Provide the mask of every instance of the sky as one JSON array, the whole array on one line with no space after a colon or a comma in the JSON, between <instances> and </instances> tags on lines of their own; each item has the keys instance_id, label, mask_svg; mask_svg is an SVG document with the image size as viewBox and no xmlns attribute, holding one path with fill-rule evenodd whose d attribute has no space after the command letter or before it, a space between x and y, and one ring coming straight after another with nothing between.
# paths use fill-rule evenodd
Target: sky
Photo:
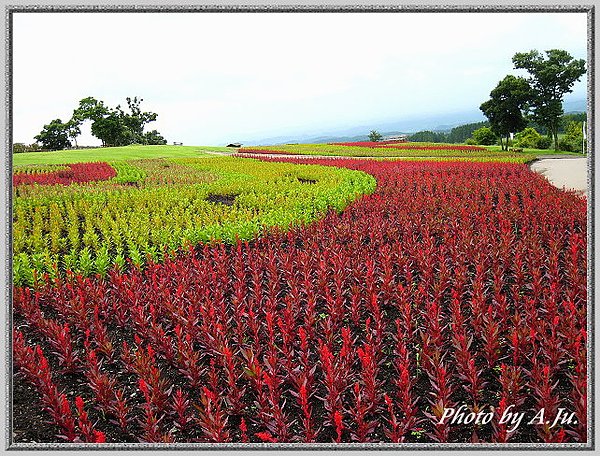
<instances>
[{"instance_id":1,"label":"sky","mask_svg":"<svg viewBox=\"0 0 600 456\"><path fill-rule=\"evenodd\" d=\"M274 136L316 134L357 126L477 109L500 79L509 74L524 74L513 68L511 58L517 52L558 48L566 50L576 58L587 58L587 32L586 13L399 13L15 13L13 24L13 142L32 143L45 124L56 118L67 121L81 98L92 96L111 106L126 106L125 97L143 97L142 109L159 115L146 129L156 129L171 143L175 141L190 145L220 145L237 141L254 141ZM78 141L80 145L100 145L100 141L92 136L87 122ZM581 79L566 100L586 98L586 78Z\"/></svg>"}]
</instances>

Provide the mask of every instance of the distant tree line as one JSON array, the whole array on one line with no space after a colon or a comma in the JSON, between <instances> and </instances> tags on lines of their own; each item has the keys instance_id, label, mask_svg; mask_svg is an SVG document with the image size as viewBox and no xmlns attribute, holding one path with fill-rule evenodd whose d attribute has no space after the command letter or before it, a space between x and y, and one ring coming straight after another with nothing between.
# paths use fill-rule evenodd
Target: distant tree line
<instances>
[{"instance_id":1,"label":"distant tree line","mask_svg":"<svg viewBox=\"0 0 600 456\"><path fill-rule=\"evenodd\" d=\"M409 141L416 142L428 142L457 144L462 143L485 145L493 145L498 143L499 138L492 130L488 121L464 124L453 128L449 132L424 130L417 132L409 136ZM558 135L566 135L558 141L561 150L570 151L580 151L582 147L582 123L587 120L586 112L563 114L558 125ZM526 148L548 149L552 144L552 140L547 136L547 130L529 118L526 128L515 135L513 140L508 141L511 146Z\"/></svg>"},{"instance_id":2,"label":"distant tree line","mask_svg":"<svg viewBox=\"0 0 600 456\"><path fill-rule=\"evenodd\" d=\"M489 122L485 121L480 122L471 123L458 126L453 128L448 132L431 131L427 130L417 132L409 136L409 141L416 142L428 142L451 143L457 144L459 143L463 143L472 136L473 132L479 128L489 126Z\"/></svg>"},{"instance_id":3,"label":"distant tree line","mask_svg":"<svg viewBox=\"0 0 600 456\"><path fill-rule=\"evenodd\" d=\"M88 96L80 101L71 118L66 123L57 118L45 125L40 133L34 137L42 150L60 150L69 148L73 146L77 147L77 138L81 133L81 125L87 120L91 121L91 131L94 136L102 141L102 146L124 146L132 144L155 145L167 144L165 138L156 130L144 132L144 128L147 124L156 120L158 114L151 112L145 112L141 110L140 105L143 99L136 97L132 98L126 97L127 111L119 105L114 108L107 106L104 102ZM33 146L15 147L14 151L26 151Z\"/></svg>"}]
</instances>

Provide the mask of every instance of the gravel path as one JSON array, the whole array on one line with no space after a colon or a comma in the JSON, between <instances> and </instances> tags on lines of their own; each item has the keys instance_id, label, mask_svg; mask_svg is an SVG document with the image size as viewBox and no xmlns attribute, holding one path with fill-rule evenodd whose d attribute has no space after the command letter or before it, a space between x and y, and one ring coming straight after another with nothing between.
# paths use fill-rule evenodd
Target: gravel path
<instances>
[{"instance_id":1,"label":"gravel path","mask_svg":"<svg viewBox=\"0 0 600 456\"><path fill-rule=\"evenodd\" d=\"M530 166L532 170L545 176L556 187L581 191L587 195L588 190L587 179L587 158L583 157L578 157L568 158L562 157L560 158L546 158L534 161Z\"/></svg>"}]
</instances>

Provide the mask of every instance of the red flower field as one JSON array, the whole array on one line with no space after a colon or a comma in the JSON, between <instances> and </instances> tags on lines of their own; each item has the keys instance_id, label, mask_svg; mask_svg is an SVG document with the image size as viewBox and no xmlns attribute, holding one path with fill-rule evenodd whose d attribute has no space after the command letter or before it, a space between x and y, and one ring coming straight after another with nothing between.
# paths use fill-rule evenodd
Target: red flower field
<instances>
[{"instance_id":1,"label":"red flower field","mask_svg":"<svg viewBox=\"0 0 600 456\"><path fill-rule=\"evenodd\" d=\"M484 147L472 145L446 144L425 144L427 145L395 141L386 141L372 142L366 141L364 142L353 142L331 143L331 145L335 145L353 147L389 148L408 150L429 150L433 151L440 150L469 151L486 151Z\"/></svg>"},{"instance_id":2,"label":"red flower field","mask_svg":"<svg viewBox=\"0 0 600 456\"><path fill-rule=\"evenodd\" d=\"M108 163L102 162L94 162L90 163L76 163L66 165L69 169L34 174L16 173L13 176L13 186L28 184L51 185L61 184L59 185L69 185L73 183L83 183L87 182L108 180L116 176L116 172Z\"/></svg>"},{"instance_id":3,"label":"red flower field","mask_svg":"<svg viewBox=\"0 0 600 456\"><path fill-rule=\"evenodd\" d=\"M585 442L587 437L586 332L586 199L557 189L524 165L456 162L385 162L349 159L296 159L288 161L332 165L362 170L377 177L376 193L360 198L340 214L333 212L311 225L232 245L217 243L201 245L141 270L111 271L105 279L68 277L35 289L14 289L14 325L15 401L36 402L49 424L43 429L45 441L132 442ZM556 425L522 425L513 432L498 419L511 406L531 418L543 407L550 418L563 408L575 413L577 420ZM446 409L465 405L469 412L493 414L490 424L439 422ZM32 425L27 415L14 420L16 433Z\"/></svg>"}]
</instances>

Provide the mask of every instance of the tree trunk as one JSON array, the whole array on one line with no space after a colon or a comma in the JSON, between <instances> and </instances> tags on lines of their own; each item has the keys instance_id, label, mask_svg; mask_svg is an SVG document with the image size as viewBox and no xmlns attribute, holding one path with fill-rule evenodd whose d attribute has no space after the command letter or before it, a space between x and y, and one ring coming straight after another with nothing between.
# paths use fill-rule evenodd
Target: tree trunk
<instances>
[{"instance_id":1,"label":"tree trunk","mask_svg":"<svg viewBox=\"0 0 600 456\"><path fill-rule=\"evenodd\" d=\"M507 133L506 140L506 149L504 150L508 151L509 149L509 145L510 133Z\"/></svg>"},{"instance_id":2,"label":"tree trunk","mask_svg":"<svg viewBox=\"0 0 600 456\"><path fill-rule=\"evenodd\" d=\"M557 151L559 150L558 143L558 136L557 127L553 126L553 132L555 147L555 151Z\"/></svg>"}]
</instances>

